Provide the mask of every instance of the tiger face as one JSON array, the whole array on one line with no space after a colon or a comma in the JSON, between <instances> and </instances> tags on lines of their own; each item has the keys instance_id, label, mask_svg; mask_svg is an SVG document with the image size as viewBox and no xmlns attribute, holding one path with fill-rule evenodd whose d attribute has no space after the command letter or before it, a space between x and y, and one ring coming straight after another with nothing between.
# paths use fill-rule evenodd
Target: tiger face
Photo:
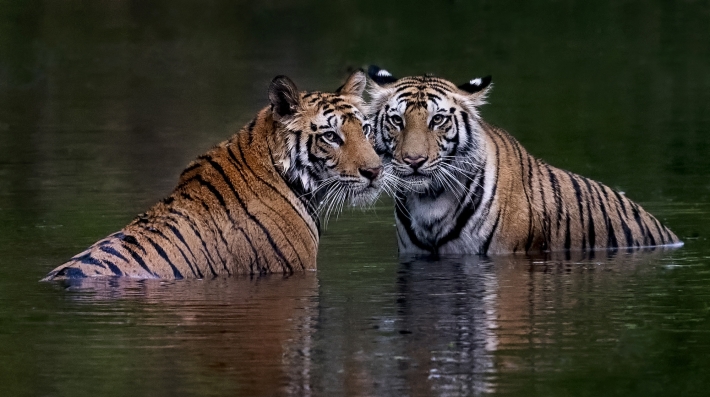
<instances>
[{"instance_id":1,"label":"tiger face","mask_svg":"<svg viewBox=\"0 0 710 397\"><path fill-rule=\"evenodd\" d=\"M305 192L313 194L321 206L332 207L348 202L352 205L365 205L371 203L379 196L383 168L381 160L374 150L370 141L371 127L365 116L363 100L361 96L366 84L366 77L363 71L357 71L350 76L344 85L334 93L316 92L299 92L293 82L285 76L276 77L271 85L269 94L275 122L279 125L277 129L284 139L283 155L277 165L291 182L299 182Z\"/></svg>"},{"instance_id":2,"label":"tiger face","mask_svg":"<svg viewBox=\"0 0 710 397\"><path fill-rule=\"evenodd\" d=\"M481 136L477 107L485 103L485 97L490 87L490 77L475 79L458 87L449 81L428 75L395 79L389 72L371 66L371 119L374 126L374 144L377 151L385 159L388 172L392 173L398 187L421 193L448 188L456 189L456 175L468 173L482 159L483 153L480 142Z\"/></svg>"}]
</instances>

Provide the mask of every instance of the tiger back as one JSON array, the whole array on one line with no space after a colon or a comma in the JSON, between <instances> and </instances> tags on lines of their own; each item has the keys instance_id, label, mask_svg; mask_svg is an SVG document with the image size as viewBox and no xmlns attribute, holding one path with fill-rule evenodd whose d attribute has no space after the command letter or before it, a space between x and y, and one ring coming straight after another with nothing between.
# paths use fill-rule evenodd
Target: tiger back
<instances>
[{"instance_id":1,"label":"tiger back","mask_svg":"<svg viewBox=\"0 0 710 397\"><path fill-rule=\"evenodd\" d=\"M274 79L269 90L270 106L261 110L251 122L235 135L199 157L184 170L173 193L119 231L98 242L49 273L44 280L105 276L172 279L213 277L218 275L284 273L315 269L319 234L318 204L326 198L358 204L368 203L378 196L382 166L363 130L370 127L365 121L361 96L366 83L365 73L358 71L335 93L299 92L291 80L282 75Z\"/></svg>"},{"instance_id":2,"label":"tiger back","mask_svg":"<svg viewBox=\"0 0 710 397\"><path fill-rule=\"evenodd\" d=\"M682 245L678 237L654 217L624 195L598 182L552 166L532 156L508 132L485 123L478 111L490 89L491 76L472 80L459 86L444 79L428 75L396 79L389 72L371 66L371 118L374 125L376 150L385 160L386 168L396 182L395 211L400 252L419 254L473 254L537 253L553 251L581 251L593 254L594 250Z\"/></svg>"}]
</instances>

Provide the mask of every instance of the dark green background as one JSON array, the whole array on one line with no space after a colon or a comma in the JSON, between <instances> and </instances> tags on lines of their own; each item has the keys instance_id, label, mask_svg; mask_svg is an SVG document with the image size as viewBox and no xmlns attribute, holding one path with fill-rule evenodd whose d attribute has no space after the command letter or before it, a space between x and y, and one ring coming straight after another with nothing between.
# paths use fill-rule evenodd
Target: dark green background
<instances>
[{"instance_id":1,"label":"dark green background","mask_svg":"<svg viewBox=\"0 0 710 397\"><path fill-rule=\"evenodd\" d=\"M535 1L283 2L173 1L0 1L0 394L13 396L116 395L445 395L701 395L710 388L710 262L710 204L710 4L705 1ZM78 286L37 283L44 274L96 240L116 230L170 191L186 163L242 126L267 102L266 88L273 75L288 74L302 89L335 89L352 69L375 63L400 76L430 72L457 82L492 73L494 84L483 118L510 131L534 155L623 191L668 224L687 244L678 251L593 262L535 262L521 258L458 258L424 263L397 258L391 203L384 199L373 212L347 211L324 232L317 274L301 278ZM283 349L283 359L274 361L243 346ZM294 310L291 320L270 314L275 302ZM270 322L290 324L282 334L253 328ZM253 379L278 373L269 389Z\"/></svg>"}]
</instances>

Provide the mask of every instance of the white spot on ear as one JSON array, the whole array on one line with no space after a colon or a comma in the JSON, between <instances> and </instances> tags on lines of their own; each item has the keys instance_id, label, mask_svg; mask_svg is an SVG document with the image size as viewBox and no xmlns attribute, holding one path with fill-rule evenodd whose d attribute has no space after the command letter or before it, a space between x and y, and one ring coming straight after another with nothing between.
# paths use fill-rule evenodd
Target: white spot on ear
<instances>
[{"instance_id":1,"label":"white spot on ear","mask_svg":"<svg viewBox=\"0 0 710 397\"><path fill-rule=\"evenodd\" d=\"M481 85L482 81L481 78L477 78L469 81L469 84L472 85L478 86Z\"/></svg>"},{"instance_id":2,"label":"white spot on ear","mask_svg":"<svg viewBox=\"0 0 710 397\"><path fill-rule=\"evenodd\" d=\"M386 70L382 69L377 72L377 76L382 77L388 77L392 76L391 73Z\"/></svg>"}]
</instances>

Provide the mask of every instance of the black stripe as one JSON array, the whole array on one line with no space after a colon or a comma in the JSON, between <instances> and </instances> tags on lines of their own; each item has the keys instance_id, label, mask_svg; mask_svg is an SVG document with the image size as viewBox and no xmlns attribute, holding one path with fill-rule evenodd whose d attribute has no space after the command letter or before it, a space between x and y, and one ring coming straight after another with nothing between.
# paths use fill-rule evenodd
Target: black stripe
<instances>
[{"instance_id":1,"label":"black stripe","mask_svg":"<svg viewBox=\"0 0 710 397\"><path fill-rule=\"evenodd\" d=\"M533 188L533 178L532 163L531 156L527 155L528 165L528 191L525 191L526 198L528 202L528 235L525 247L526 254L530 249L534 240L533 219L533 215L532 198L534 193ZM521 174L524 174L524 167L522 162L521 165ZM522 150L518 144L518 149L520 153L522 161Z\"/></svg>"},{"instance_id":2,"label":"black stripe","mask_svg":"<svg viewBox=\"0 0 710 397\"><path fill-rule=\"evenodd\" d=\"M206 260L206 263L210 270L213 276L218 276L212 265L216 263L212 257L210 251L201 235L197 229L197 225L190 218L190 217L176 210L171 208L170 213L178 216L186 220L193 233L198 239L201 243L203 247L201 251ZM183 192L183 197L191 201L195 201L192 197L184 193ZM199 266L197 271L201 274L199 271Z\"/></svg>"},{"instance_id":3,"label":"black stripe","mask_svg":"<svg viewBox=\"0 0 710 397\"><path fill-rule=\"evenodd\" d=\"M576 199L578 206L580 222L580 226L583 231L584 229L584 221L582 197L581 190L579 185L574 174L567 172L568 175L573 185L575 191ZM586 234L582 232L582 245L581 249L586 251Z\"/></svg>"},{"instance_id":4,"label":"black stripe","mask_svg":"<svg viewBox=\"0 0 710 397\"><path fill-rule=\"evenodd\" d=\"M454 144L450 152L451 157L452 156L456 156L458 154L458 150L460 138L459 133L459 131L457 127L455 134L453 138L449 139L445 133L444 138L448 143L450 143ZM454 121L454 126L455 124L458 128L458 120L456 116L454 115L453 117Z\"/></svg>"},{"instance_id":5,"label":"black stripe","mask_svg":"<svg viewBox=\"0 0 710 397\"><path fill-rule=\"evenodd\" d=\"M464 145L464 152L470 150L473 145L474 135L471 127L468 113L462 110L461 109L460 113L462 117L462 121L464 125L467 138L466 145ZM458 122L457 125L458 127ZM458 129L457 132L458 134Z\"/></svg>"},{"instance_id":6,"label":"black stripe","mask_svg":"<svg viewBox=\"0 0 710 397\"><path fill-rule=\"evenodd\" d=\"M621 194L614 190L612 190L621 206L625 217L628 218L628 215L624 201L624 198Z\"/></svg>"},{"instance_id":7,"label":"black stripe","mask_svg":"<svg viewBox=\"0 0 710 397\"><path fill-rule=\"evenodd\" d=\"M198 199L193 200L199 202L202 206L211 221L212 226L210 226L211 232L219 236L221 241L224 246L227 253L233 256L235 255L231 251L229 243L225 239L222 228L215 218L213 212L212 208L204 200ZM217 243L215 241L215 253L218 258L222 264L225 270L229 274L231 274L226 266L227 260L223 258L220 250ZM228 210L224 212L226 212L229 219L232 224L232 227L236 227L236 225L232 218L229 215ZM187 194L183 193L186 197L192 197ZM209 223L205 223L206 226Z\"/></svg>"},{"instance_id":8,"label":"black stripe","mask_svg":"<svg viewBox=\"0 0 710 397\"><path fill-rule=\"evenodd\" d=\"M302 151L302 139L303 131L301 130L293 131L295 138L295 151L297 155L295 157L293 166L299 169L305 166L302 161L300 155ZM311 128L316 132L317 128L314 124L311 124ZM227 152L233 157L231 149ZM241 145L239 145L240 151L241 149ZM288 158L291 158L290 153Z\"/></svg>"},{"instance_id":9,"label":"black stripe","mask_svg":"<svg viewBox=\"0 0 710 397\"><path fill-rule=\"evenodd\" d=\"M476 173L475 178L470 178L471 184L476 184L473 191L472 200L470 204L474 209L478 209L483 198L484 193L485 175L485 167L486 165L484 161L480 168L480 171Z\"/></svg>"},{"instance_id":10,"label":"black stripe","mask_svg":"<svg viewBox=\"0 0 710 397\"><path fill-rule=\"evenodd\" d=\"M119 258L125 262L129 262L129 260L115 249L113 247L105 245L99 246L99 250L103 251L103 252L108 254Z\"/></svg>"},{"instance_id":11,"label":"black stripe","mask_svg":"<svg viewBox=\"0 0 710 397\"><path fill-rule=\"evenodd\" d=\"M195 161L183 170L180 175L181 178L186 174L191 171L198 168L203 164L200 162Z\"/></svg>"},{"instance_id":12,"label":"black stripe","mask_svg":"<svg viewBox=\"0 0 710 397\"><path fill-rule=\"evenodd\" d=\"M145 235L145 237L155 250L164 260L170 267L172 269L175 279L182 279L184 278L179 270L175 266L169 258L167 254L160 245L159 245L149 237Z\"/></svg>"},{"instance_id":13,"label":"black stripe","mask_svg":"<svg viewBox=\"0 0 710 397\"><path fill-rule=\"evenodd\" d=\"M187 257L182 249L163 233L159 230L155 229L152 232L156 234L166 241L167 243L171 245L179 251L185 262L191 271L194 277L198 277L197 273L194 268L192 262ZM182 236L178 230L173 226L166 221L164 225L173 232L173 234L181 238ZM187 246L183 240L181 241Z\"/></svg>"},{"instance_id":14,"label":"black stripe","mask_svg":"<svg viewBox=\"0 0 710 397\"><path fill-rule=\"evenodd\" d=\"M447 243L459 237L461 233L465 227L468 223L470 219L475 212L476 207L468 205L462 208L461 207L461 211L457 217L454 227L444 236L437 241L436 245L437 249L441 247Z\"/></svg>"},{"instance_id":15,"label":"black stripe","mask_svg":"<svg viewBox=\"0 0 710 397\"><path fill-rule=\"evenodd\" d=\"M127 246L123 247L129 252L131 256L139 265L142 268L149 273L149 274L157 277L157 275L152 271L149 268L145 262L140 256L139 254L131 249ZM145 254L145 250L143 249L143 250ZM140 245L138 246L142 248Z\"/></svg>"},{"instance_id":16,"label":"black stripe","mask_svg":"<svg viewBox=\"0 0 710 397\"><path fill-rule=\"evenodd\" d=\"M661 244L664 245L666 244L665 237L662 232L661 229L661 227L657 219L649 214L647 214L651 219L657 231L661 241Z\"/></svg>"},{"instance_id":17,"label":"black stripe","mask_svg":"<svg viewBox=\"0 0 710 397\"><path fill-rule=\"evenodd\" d=\"M229 245L222 234L220 226L216 221L212 213L213 212L211 208L204 200L195 198L182 191L181 196L190 201L199 202L203 207L212 220L212 222L215 226L216 234L219 234L227 250L229 251ZM229 209L227 206L223 196L219 192L214 185L203 179L201 175L197 175L194 179L203 186L207 187L218 200L228 215L229 215ZM226 260L220 255L220 251L217 246L216 253L223 265L223 268L229 272L226 266ZM217 275L211 265L209 266L214 275ZM207 162L212 165L215 162L211 159ZM234 222L231 216L228 216L233 225L234 227ZM207 248L203 240L202 239L204 248Z\"/></svg>"},{"instance_id":18,"label":"black stripe","mask_svg":"<svg viewBox=\"0 0 710 397\"><path fill-rule=\"evenodd\" d=\"M233 166L241 176L243 181L247 181L240 166L242 164L258 179L275 191L279 196L289 204L299 218L303 219L293 203L277 189L269 183L256 174L246 161L241 147L239 147L239 152L243 162L238 162L236 158L234 158L233 153L229 151L230 156L235 161L231 163ZM286 241L296 255L302 268L306 267L298 249L293 244L287 233L285 233L278 221L274 222L276 226L286 239ZM282 212L275 209L264 201L264 205L280 217L282 224L287 225L291 223L289 219L284 218ZM318 241L310 228L308 228L309 232L314 243ZM245 182L245 186L251 190L257 197L258 195L251 186L251 185Z\"/></svg>"},{"instance_id":19,"label":"black stripe","mask_svg":"<svg viewBox=\"0 0 710 397\"><path fill-rule=\"evenodd\" d=\"M613 226L609 220L609 223L607 223L607 231L608 235L607 240L607 247L615 249L619 246L615 233Z\"/></svg>"},{"instance_id":20,"label":"black stripe","mask_svg":"<svg viewBox=\"0 0 710 397\"><path fill-rule=\"evenodd\" d=\"M589 183L589 179L585 178L581 178L585 184L587 189L587 194L585 200L587 205L588 221L588 231L589 249L592 250L595 248L596 239L595 226L595 218L592 212L591 206L593 205L591 185ZM592 259L593 257L593 252L589 258Z\"/></svg>"},{"instance_id":21,"label":"black stripe","mask_svg":"<svg viewBox=\"0 0 710 397\"><path fill-rule=\"evenodd\" d=\"M257 174L245 160L243 151L241 146L238 146L240 157L245 161L239 162L232 150L228 150L229 155L233 161L235 168L237 164L243 164L257 179L261 181L269 187L281 197L285 201L289 204L296 214L300 215L300 211L296 207L293 201L291 200L268 181L263 178ZM317 237L310 228L308 228L309 232L314 241L318 241Z\"/></svg>"},{"instance_id":22,"label":"black stripe","mask_svg":"<svg viewBox=\"0 0 710 397\"><path fill-rule=\"evenodd\" d=\"M131 235L127 235L121 240L127 243L131 244L135 246L143 252L143 254L146 254L146 250L143 248L135 237Z\"/></svg>"},{"instance_id":23,"label":"black stripe","mask_svg":"<svg viewBox=\"0 0 710 397\"><path fill-rule=\"evenodd\" d=\"M633 237L632 232L626 221L619 210L618 206L616 209L618 217L619 217L626 241L627 242L626 247L632 247L636 245Z\"/></svg>"},{"instance_id":24,"label":"black stripe","mask_svg":"<svg viewBox=\"0 0 710 397\"><path fill-rule=\"evenodd\" d=\"M105 269L106 267L101 261L95 258L91 257L91 256L90 252L81 257L76 259L79 263L84 264L96 266L100 267Z\"/></svg>"},{"instance_id":25,"label":"black stripe","mask_svg":"<svg viewBox=\"0 0 710 397\"><path fill-rule=\"evenodd\" d=\"M415 87L419 84L414 83L416 84L404 84L400 86L399 85L395 91L395 95L401 93L401 92L413 87Z\"/></svg>"},{"instance_id":26,"label":"black stripe","mask_svg":"<svg viewBox=\"0 0 710 397\"><path fill-rule=\"evenodd\" d=\"M248 142L251 144L253 141L253 131L257 121L258 115L256 117L251 120L246 129L248 137Z\"/></svg>"},{"instance_id":27,"label":"black stripe","mask_svg":"<svg viewBox=\"0 0 710 397\"><path fill-rule=\"evenodd\" d=\"M481 248L481 252L483 255L487 255L488 250L492 241L494 235L497 229L498 224L500 219L501 211L499 210L496 217L496 220L492 228L484 242L484 243Z\"/></svg>"},{"instance_id":28,"label":"black stripe","mask_svg":"<svg viewBox=\"0 0 710 397\"><path fill-rule=\"evenodd\" d=\"M539 179L538 178L539 186L539 190L541 197L543 216L543 231L544 245L542 248L543 251L549 249L552 240L551 231L550 219L548 210L547 205L547 201L545 198L545 190L543 185L544 177L541 165L545 165L536 159L536 166Z\"/></svg>"},{"instance_id":29,"label":"black stripe","mask_svg":"<svg viewBox=\"0 0 710 397\"><path fill-rule=\"evenodd\" d=\"M597 197L597 202L599 206L603 216L606 228L607 238L607 248L617 248L618 244L612 223L607 211L607 202L604 201L599 191L604 192L604 186L597 182L593 182L593 187Z\"/></svg>"},{"instance_id":30,"label":"black stripe","mask_svg":"<svg viewBox=\"0 0 710 397\"><path fill-rule=\"evenodd\" d=\"M493 186L491 190L491 195L487 203L485 208L481 211L478 222L477 221L472 230L479 230L483 225L485 221L488 217L490 213L490 210L495 199L497 194L497 186L499 178L500 170L500 159L499 154L500 150L498 144L494 139L492 141L494 148L494 153L496 160L495 174L495 178Z\"/></svg>"},{"instance_id":31,"label":"black stripe","mask_svg":"<svg viewBox=\"0 0 710 397\"><path fill-rule=\"evenodd\" d=\"M570 220L570 216L569 212L567 212L566 217L566 229L565 234L564 249L569 252L571 248L571 239Z\"/></svg>"},{"instance_id":32,"label":"black stripe","mask_svg":"<svg viewBox=\"0 0 710 397\"><path fill-rule=\"evenodd\" d=\"M449 96L450 94L451 93L446 91L439 88L443 86L440 86L430 84L428 88L444 96ZM426 94L433 97L433 94L429 93Z\"/></svg>"},{"instance_id":33,"label":"black stripe","mask_svg":"<svg viewBox=\"0 0 710 397\"><path fill-rule=\"evenodd\" d=\"M637 207L634 203L630 203L630 204L634 218L638 225L641 232L643 238L643 242L642 245L646 246L650 245L646 242L649 240L650 234L647 230L644 223L640 217L640 214Z\"/></svg>"},{"instance_id":34,"label":"black stripe","mask_svg":"<svg viewBox=\"0 0 710 397\"><path fill-rule=\"evenodd\" d=\"M550 182L552 187L557 209L557 218L556 223L558 236L559 234L559 230L561 225L562 215L564 211L562 206L562 202L561 193L559 182L552 169L549 165L546 165L549 175Z\"/></svg>"},{"instance_id":35,"label":"black stripe","mask_svg":"<svg viewBox=\"0 0 710 397\"><path fill-rule=\"evenodd\" d=\"M202 186L206 187L217 199L221 206L226 210L228 210L226 202L223 196L217 189L214 185L204 179L201 175L197 175L194 179ZM210 160L210 164L214 164L214 161Z\"/></svg>"},{"instance_id":36,"label":"black stripe","mask_svg":"<svg viewBox=\"0 0 710 397\"><path fill-rule=\"evenodd\" d=\"M193 259L192 261L188 259L182 249L176 246L180 251L191 270L196 277L203 278L203 275L197 265L197 259L195 255L192 251L190 247L187 243L179 229L173 225L165 221L166 226L185 247L191 255Z\"/></svg>"},{"instance_id":37,"label":"black stripe","mask_svg":"<svg viewBox=\"0 0 710 397\"><path fill-rule=\"evenodd\" d=\"M306 142L307 156L309 161L315 166L320 165L318 166L322 166L325 161L325 160L315 156L313 152L314 141L314 137L313 135L309 135Z\"/></svg>"},{"instance_id":38,"label":"black stripe","mask_svg":"<svg viewBox=\"0 0 710 397\"><path fill-rule=\"evenodd\" d=\"M255 274L254 269L254 263L256 262L258 268L259 262L259 256L257 251L252 241L246 232L241 228L238 230L242 233L249 245L253 254L254 259L250 261L250 272L252 275Z\"/></svg>"},{"instance_id":39,"label":"black stripe","mask_svg":"<svg viewBox=\"0 0 710 397\"><path fill-rule=\"evenodd\" d=\"M279 258L283 261L283 265L287 268L290 273L293 273L293 268L272 237L270 233L264 225L252 214L248 211L247 207L222 168L218 163L211 161L210 164L222 177L225 182L232 192L235 198L249 219L257 225L262 231ZM224 206L231 218L231 214L225 203ZM224 203L224 200L220 194L221 203ZM216 190L215 188L215 193L219 194Z\"/></svg>"},{"instance_id":40,"label":"black stripe","mask_svg":"<svg viewBox=\"0 0 710 397\"><path fill-rule=\"evenodd\" d=\"M421 249L426 251L433 252L434 248L429 245L424 243L419 240L411 226L411 220L408 216L404 211L405 203L404 198L398 195L395 198L395 213L397 221L402 225L406 232L411 242L416 246Z\"/></svg>"},{"instance_id":41,"label":"black stripe","mask_svg":"<svg viewBox=\"0 0 710 397\"><path fill-rule=\"evenodd\" d=\"M629 226L626 221L626 217L621 213L620 208L623 205L620 200L621 197L612 189L607 187L604 192L608 202L611 210L611 206L612 200L607 196L606 189L610 191L614 194L614 198L613 203L615 204L614 208L622 228L623 233L626 241L625 247L629 248L635 246L634 238L631 230Z\"/></svg>"},{"instance_id":42,"label":"black stripe","mask_svg":"<svg viewBox=\"0 0 710 397\"><path fill-rule=\"evenodd\" d=\"M603 215L606 221L608 238L607 239L607 247L617 248L619 245L613 225L609 211L611 210L606 191L604 185L597 183L596 182L597 194L599 201L600 207L602 210ZM599 193L600 189L604 194L604 201Z\"/></svg>"},{"instance_id":43,"label":"black stripe","mask_svg":"<svg viewBox=\"0 0 710 397\"><path fill-rule=\"evenodd\" d=\"M50 272L50 276L47 276L52 278L60 276L64 276L71 279L82 278L88 277L81 269L69 266L67 266L60 270L55 272Z\"/></svg>"},{"instance_id":44,"label":"black stripe","mask_svg":"<svg viewBox=\"0 0 710 397\"><path fill-rule=\"evenodd\" d=\"M671 232L667 227L662 224L661 225L661 226L665 232L667 237L668 243L674 243L676 242ZM660 224L660 221L659 222Z\"/></svg>"},{"instance_id":45,"label":"black stripe","mask_svg":"<svg viewBox=\"0 0 710 397\"><path fill-rule=\"evenodd\" d=\"M117 266L113 263L109 261L102 261L115 275L120 276L124 274L118 266Z\"/></svg>"}]
</instances>

